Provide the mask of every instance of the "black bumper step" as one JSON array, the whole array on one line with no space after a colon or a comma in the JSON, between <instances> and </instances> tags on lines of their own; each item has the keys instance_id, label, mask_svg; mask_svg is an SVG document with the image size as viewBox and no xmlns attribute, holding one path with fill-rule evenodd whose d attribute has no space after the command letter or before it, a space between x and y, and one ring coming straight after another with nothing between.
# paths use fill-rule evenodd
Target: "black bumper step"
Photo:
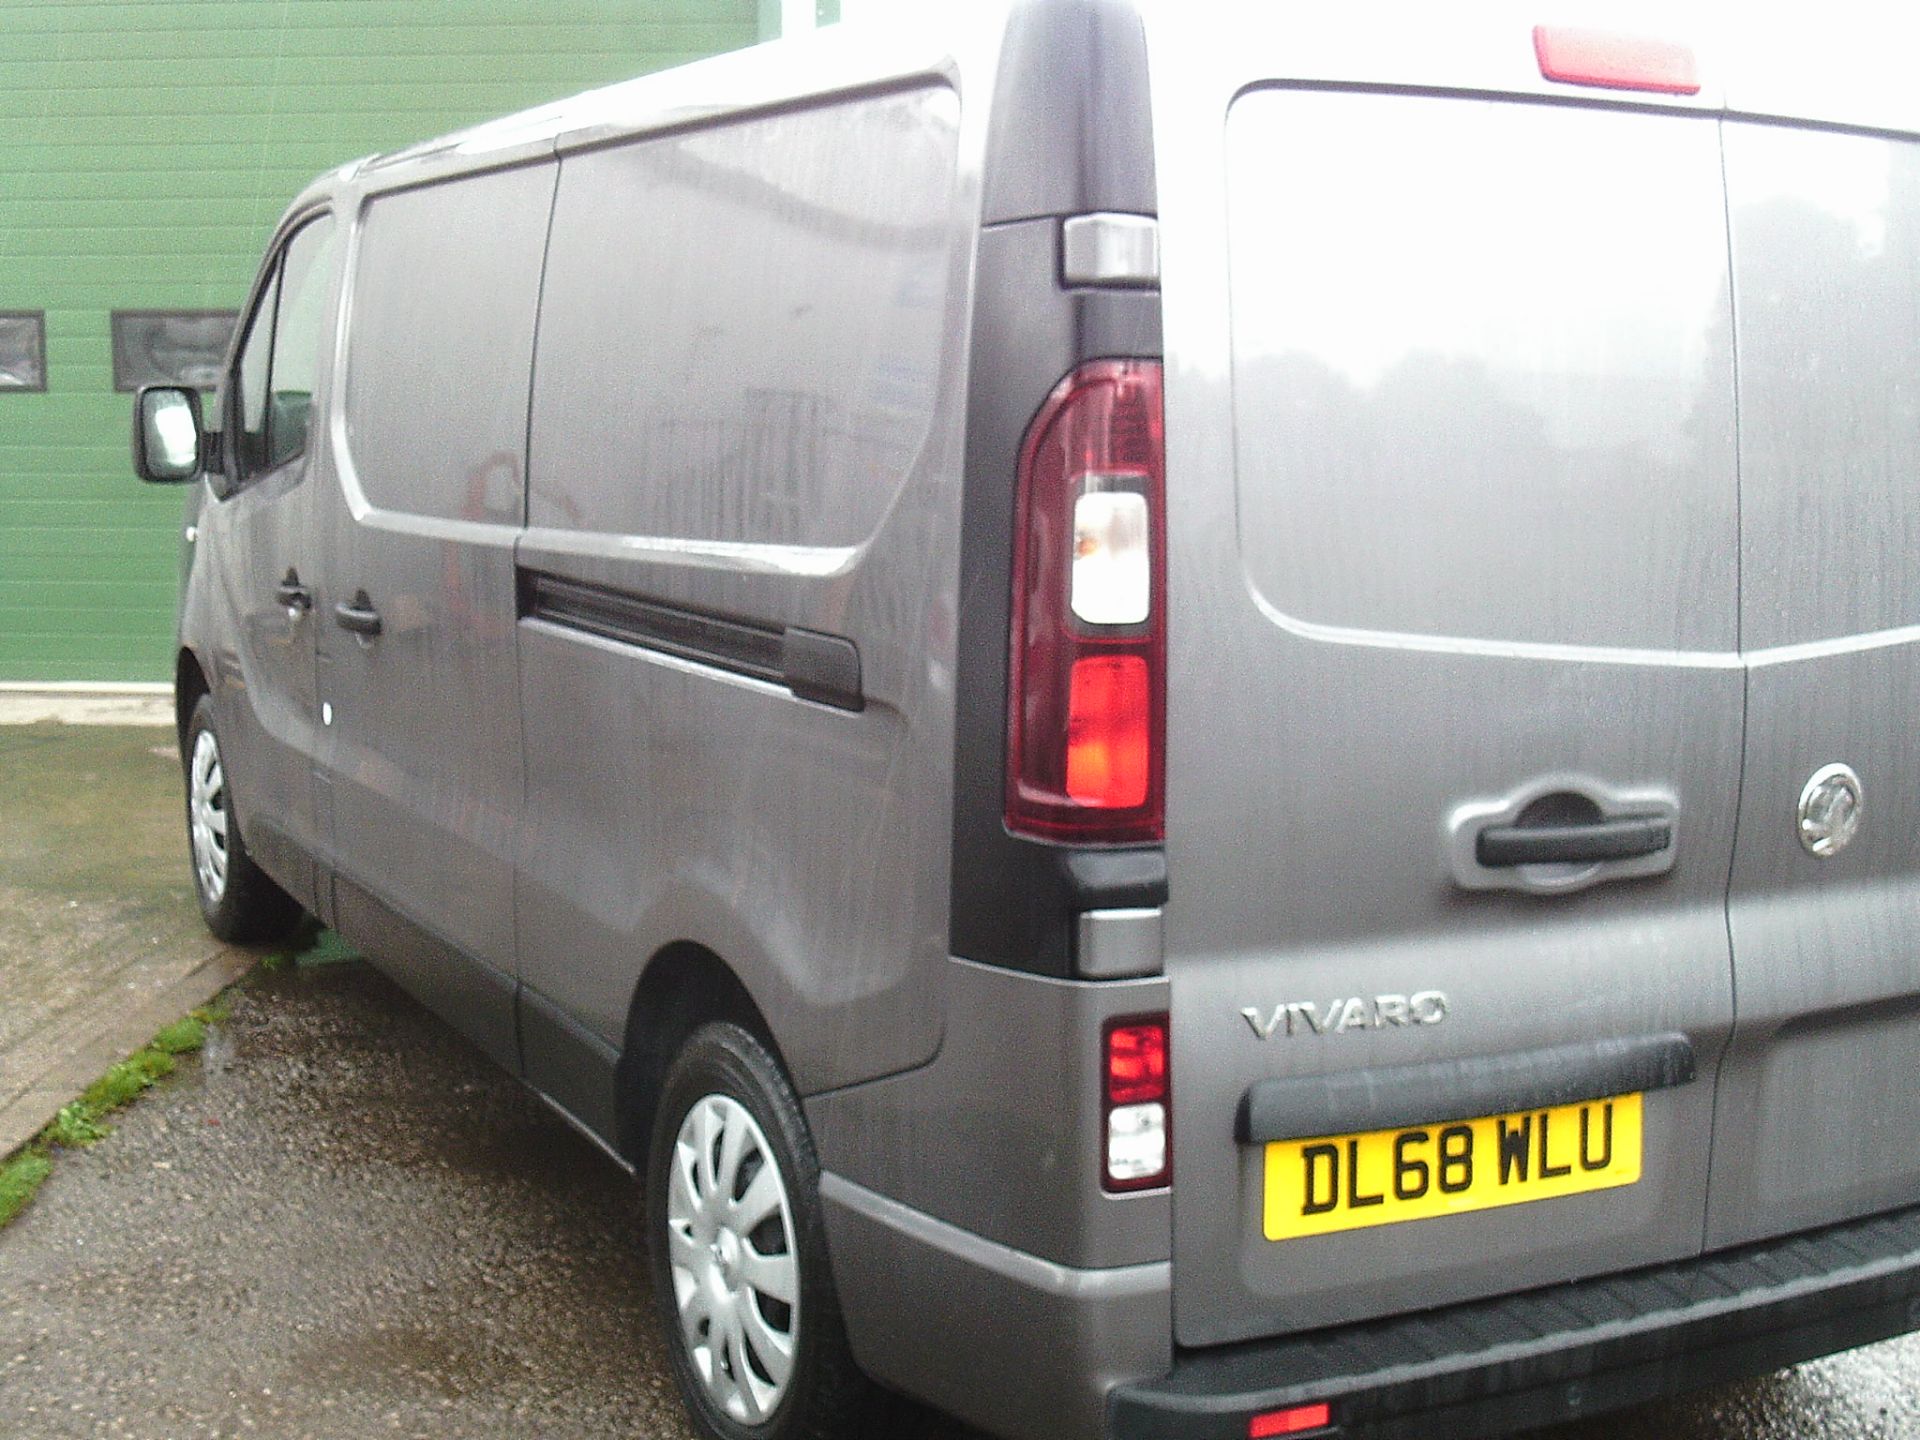
<instances>
[{"instance_id":1,"label":"black bumper step","mask_svg":"<svg viewBox=\"0 0 1920 1440\"><path fill-rule=\"evenodd\" d=\"M1323 1402L1331 1404L1332 1427L1315 1433L1387 1440L1477 1440L1591 1415L1778 1368L1920 1328L1920 1207L1637 1271L1416 1314L1275 1339L1183 1352L1169 1376L1118 1388L1110 1399L1110 1434L1118 1440L1243 1440L1253 1413Z\"/></svg>"}]
</instances>

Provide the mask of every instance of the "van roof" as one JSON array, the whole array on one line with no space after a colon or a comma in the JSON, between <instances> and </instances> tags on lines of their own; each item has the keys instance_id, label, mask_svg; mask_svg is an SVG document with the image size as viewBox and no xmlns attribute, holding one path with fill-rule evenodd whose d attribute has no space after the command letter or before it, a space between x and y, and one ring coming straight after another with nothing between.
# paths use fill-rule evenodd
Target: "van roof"
<instances>
[{"instance_id":1,"label":"van roof","mask_svg":"<svg viewBox=\"0 0 1920 1440\"><path fill-rule=\"evenodd\" d=\"M584 92L359 161L350 170L355 178L458 154L481 158L545 143L572 149L635 131L677 128L710 118L775 105L812 94L832 93L918 72L939 73L948 70L950 47L939 43L940 25L907 17L899 21L834 25L814 32L763 43Z\"/></svg>"},{"instance_id":2,"label":"van roof","mask_svg":"<svg viewBox=\"0 0 1920 1440\"><path fill-rule=\"evenodd\" d=\"M591 90L339 167L313 183L289 214L354 185L384 189L828 94L924 75L952 75L958 54L994 54L1013 11L1099 7L1137 10L1147 22L1150 44L1213 45L1256 58L1247 78L1545 93L1618 104L1677 103L1733 115L1920 135L1920 95L1911 84L1908 58L1920 48L1920 9L1849 0L1824 9L1814 44L1799 13L1697 0L1635 6L1635 0L1580 0L1552 5L1506 0L1458 11L1415 0L1375 0L1343 7L1248 7L1233 0L979 0L842 23ZM1670 39L1690 47L1700 63L1701 94L1684 100L1545 83L1535 67L1532 28L1542 20Z\"/></svg>"}]
</instances>

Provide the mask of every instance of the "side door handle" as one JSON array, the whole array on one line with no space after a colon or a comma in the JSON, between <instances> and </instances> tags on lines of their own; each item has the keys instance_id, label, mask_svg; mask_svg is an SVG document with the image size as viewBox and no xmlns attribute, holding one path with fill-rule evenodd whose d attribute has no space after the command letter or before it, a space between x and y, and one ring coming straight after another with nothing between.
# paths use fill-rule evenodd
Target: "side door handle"
<instances>
[{"instance_id":1,"label":"side door handle","mask_svg":"<svg viewBox=\"0 0 1920 1440\"><path fill-rule=\"evenodd\" d=\"M1665 815L1625 815L1583 823L1527 826L1512 824L1491 826L1478 832L1474 855L1480 865L1493 868L1559 863L1592 863L1642 858L1665 851L1672 844L1673 824Z\"/></svg>"},{"instance_id":2,"label":"side door handle","mask_svg":"<svg viewBox=\"0 0 1920 1440\"><path fill-rule=\"evenodd\" d=\"M290 567L285 577L275 588L275 596L277 603L297 616L313 610L314 600L312 591L301 583L296 570Z\"/></svg>"},{"instance_id":3,"label":"side door handle","mask_svg":"<svg viewBox=\"0 0 1920 1440\"><path fill-rule=\"evenodd\" d=\"M337 604L334 611L336 622L342 628L364 637L377 637L382 631L381 617L372 604L364 589L357 591L351 601Z\"/></svg>"}]
</instances>

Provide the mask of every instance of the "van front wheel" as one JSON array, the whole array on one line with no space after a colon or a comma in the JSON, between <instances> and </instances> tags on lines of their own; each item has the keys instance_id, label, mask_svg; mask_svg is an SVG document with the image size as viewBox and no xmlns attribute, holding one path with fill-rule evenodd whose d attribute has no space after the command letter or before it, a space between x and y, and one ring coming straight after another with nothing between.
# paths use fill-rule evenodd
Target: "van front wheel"
<instances>
[{"instance_id":1,"label":"van front wheel","mask_svg":"<svg viewBox=\"0 0 1920 1440\"><path fill-rule=\"evenodd\" d=\"M241 837L214 722L212 697L202 694L193 709L186 738L185 767L187 825L196 894L208 928L220 939L236 943L264 942L283 938L292 932L302 917L301 907L254 863Z\"/></svg>"},{"instance_id":2,"label":"van front wheel","mask_svg":"<svg viewBox=\"0 0 1920 1440\"><path fill-rule=\"evenodd\" d=\"M699 1430L713 1440L817 1440L856 1433L871 1389L851 1359L831 1281L818 1196L818 1165L797 1099L772 1055L740 1026L717 1022L696 1030L668 1072L654 1126L646 1175L646 1205L653 1287L676 1379Z\"/></svg>"}]
</instances>

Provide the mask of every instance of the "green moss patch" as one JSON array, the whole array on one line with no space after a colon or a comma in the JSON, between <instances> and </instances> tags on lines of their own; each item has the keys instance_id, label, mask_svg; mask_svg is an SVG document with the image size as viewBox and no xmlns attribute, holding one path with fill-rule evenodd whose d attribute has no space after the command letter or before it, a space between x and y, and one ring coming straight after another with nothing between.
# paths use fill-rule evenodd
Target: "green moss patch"
<instances>
[{"instance_id":1,"label":"green moss patch","mask_svg":"<svg viewBox=\"0 0 1920 1440\"><path fill-rule=\"evenodd\" d=\"M4 1227L28 1204L49 1173L58 1150L84 1148L102 1140L112 1131L105 1118L175 1072L178 1056L198 1051L205 1045L208 1026L225 1020L231 1004L224 995L163 1028L148 1044L108 1070L77 1099L69 1104L24 1148L0 1164L0 1227Z\"/></svg>"},{"instance_id":2,"label":"green moss patch","mask_svg":"<svg viewBox=\"0 0 1920 1440\"><path fill-rule=\"evenodd\" d=\"M173 1056L198 1051L205 1043L206 1023L193 1013L158 1031L151 1044L152 1048Z\"/></svg>"},{"instance_id":3,"label":"green moss patch","mask_svg":"<svg viewBox=\"0 0 1920 1440\"><path fill-rule=\"evenodd\" d=\"M44 1153L31 1147L0 1164L0 1227L4 1227L27 1205L51 1169L51 1162Z\"/></svg>"}]
</instances>

